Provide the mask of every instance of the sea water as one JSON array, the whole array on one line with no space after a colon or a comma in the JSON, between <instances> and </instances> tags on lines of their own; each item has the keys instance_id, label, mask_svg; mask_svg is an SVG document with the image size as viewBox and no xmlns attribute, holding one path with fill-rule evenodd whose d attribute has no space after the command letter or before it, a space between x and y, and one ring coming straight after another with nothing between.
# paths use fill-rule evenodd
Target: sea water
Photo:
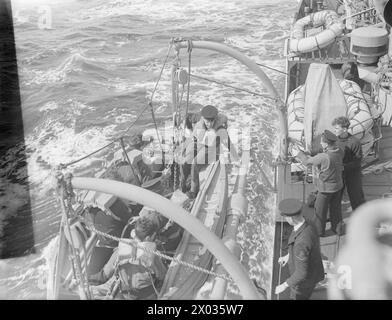
<instances>
[{"instance_id":1,"label":"sea water","mask_svg":"<svg viewBox=\"0 0 392 320\"><path fill-rule=\"evenodd\" d=\"M13 2L13 14L27 158L28 184L31 201L35 245L33 250L18 258L0 260L0 299L44 299L46 295L46 280L49 259L53 256L55 238L58 233L61 213L53 191L53 172L57 165L78 159L110 142L126 130L140 112L149 102L160 73L171 38L179 37L214 41L234 48L259 63L283 71L285 66L283 50L297 2L292 0L226 0L222 1L192 0L17 0ZM277 154L278 118L273 100L192 77L189 104L190 112L198 112L203 105L212 104L228 116L230 128L250 128L252 154L246 195L250 202L247 218L240 228L238 237L242 250L241 260L249 275L268 291L271 276L274 227L274 198L259 170L264 167L268 176L272 179L271 165ZM236 60L215 52L193 49L191 73L254 92L264 93L260 80ZM20 146L14 146L2 160L2 182L0 226L0 236L19 204L17 194L23 194L26 184L10 178L9 172L18 177L17 157ZM173 54L165 67L153 98L155 116L160 127L171 118L170 68ZM77 175L92 176L109 160L114 147L105 150L71 167ZM133 135L153 126L151 113L147 110L128 134ZM284 75L269 69L263 69L283 98ZM186 70L189 57L184 49L180 60ZM14 244L18 246L18 237L15 233ZM231 287L234 298L237 288Z\"/></svg>"}]
</instances>

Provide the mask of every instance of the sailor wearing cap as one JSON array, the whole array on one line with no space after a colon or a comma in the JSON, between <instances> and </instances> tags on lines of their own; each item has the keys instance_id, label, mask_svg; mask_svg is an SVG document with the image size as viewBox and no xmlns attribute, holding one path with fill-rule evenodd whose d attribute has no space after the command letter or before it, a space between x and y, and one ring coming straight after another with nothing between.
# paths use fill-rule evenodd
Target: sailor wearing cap
<instances>
[{"instance_id":1,"label":"sailor wearing cap","mask_svg":"<svg viewBox=\"0 0 392 320\"><path fill-rule=\"evenodd\" d=\"M278 262L282 267L288 264L290 277L283 283L277 286L275 290L276 295L281 293L290 287L290 299L295 300L304 300L309 299L316 284L320 281L324 279L324 270L321 257L319 239L315 226L310 222L304 219L302 212L303 203L296 199L284 199L279 204L279 210L289 224L293 226L293 230L288 241L288 255L279 258Z\"/></svg>"},{"instance_id":2,"label":"sailor wearing cap","mask_svg":"<svg viewBox=\"0 0 392 320\"><path fill-rule=\"evenodd\" d=\"M325 236L325 230L327 214L329 208L331 223L331 230L335 233L341 234L343 231L342 224L341 201L341 191L343 187L342 173L343 167L343 157L344 153L336 144L337 136L327 129L321 134L321 142L324 152L318 154L313 157L311 157L302 152L298 154L297 158L306 165L312 164L315 169L315 177L316 187L318 192L316 197L315 206L315 219L314 221L320 236Z\"/></svg>"},{"instance_id":3,"label":"sailor wearing cap","mask_svg":"<svg viewBox=\"0 0 392 320\"><path fill-rule=\"evenodd\" d=\"M187 177L191 174L191 182L190 191L186 193L190 199L195 198L199 190L199 170L204 166L217 161L220 155L231 153L230 154L232 162L238 162L239 158L235 148L231 142L227 130L227 117L219 112L217 108L211 105L206 105L201 111L201 119L196 123L191 138L186 141L184 145L185 159L184 163L180 167L180 186L183 192L186 192L187 187L186 184Z\"/></svg>"}]
</instances>

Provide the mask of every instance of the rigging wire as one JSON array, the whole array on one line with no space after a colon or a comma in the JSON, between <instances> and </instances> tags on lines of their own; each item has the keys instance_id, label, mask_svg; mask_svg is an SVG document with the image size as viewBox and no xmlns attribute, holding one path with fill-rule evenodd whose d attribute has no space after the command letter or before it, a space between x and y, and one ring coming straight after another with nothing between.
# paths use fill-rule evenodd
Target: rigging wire
<instances>
[{"instance_id":1,"label":"rigging wire","mask_svg":"<svg viewBox=\"0 0 392 320\"><path fill-rule=\"evenodd\" d=\"M105 149L117 142L122 140L129 131L136 123L147 109L149 107L151 108L154 122L156 128L157 130L157 127L153 111L152 101L156 91L163 72L164 68L166 64L172 48L173 43L170 43L164 62L164 63L160 71L159 77L156 83L150 98L150 101L143 109L138 115L137 117L129 127L118 137L109 143L98 149L80 158L73 161L71 161L65 164L60 164L60 168L66 168L69 166L79 162ZM157 131L157 135L159 142L160 142L158 129ZM163 151L161 143L160 144L161 150Z\"/></svg>"},{"instance_id":2,"label":"rigging wire","mask_svg":"<svg viewBox=\"0 0 392 320\"><path fill-rule=\"evenodd\" d=\"M289 74L283 71L276 69L260 63L255 63L258 65L263 67L277 72L285 75L289 75Z\"/></svg>"},{"instance_id":3,"label":"rigging wire","mask_svg":"<svg viewBox=\"0 0 392 320\"><path fill-rule=\"evenodd\" d=\"M274 100L276 100L275 98L268 95L259 93L245 89L236 87L231 85L226 84L220 81L207 78L197 75L191 74L191 78L192 77L203 80L218 84L234 89L240 91L246 92L253 95L262 97Z\"/></svg>"}]
</instances>

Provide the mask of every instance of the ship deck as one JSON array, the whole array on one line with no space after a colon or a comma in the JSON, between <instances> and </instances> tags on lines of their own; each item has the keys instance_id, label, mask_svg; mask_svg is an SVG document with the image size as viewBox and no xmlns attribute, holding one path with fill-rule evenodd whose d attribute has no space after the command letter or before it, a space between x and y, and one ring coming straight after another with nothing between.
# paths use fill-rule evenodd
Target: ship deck
<instances>
[{"instance_id":1,"label":"ship deck","mask_svg":"<svg viewBox=\"0 0 392 320\"><path fill-rule=\"evenodd\" d=\"M382 137L379 142L377 158L370 159L366 159L362 171L363 178L362 183L366 201L392 196L392 127L382 127ZM338 253L340 248L344 245L346 236L339 236L330 232L330 223L328 222L326 228L326 237L321 237L320 240L321 251L325 268L326 276L325 280L318 284L311 297L312 300L322 300L327 299L327 292L328 280L332 271L329 270ZM280 270L277 261L280 255L286 255L285 248L287 245L287 241L292 229L277 213L277 219L275 237L272 292L278 283L282 283L289 275L287 265ZM298 198L302 200L307 198L308 194L316 188L311 184L306 184L298 182L291 183L290 177L291 173L290 168L278 167L278 201L285 198ZM353 214L348 197L345 191L342 202L343 219L347 227L350 222L350 216ZM314 209L305 205L304 214L305 218L311 219L314 214ZM286 291L278 296L272 294L272 298L282 300L289 299L289 290Z\"/></svg>"}]
</instances>

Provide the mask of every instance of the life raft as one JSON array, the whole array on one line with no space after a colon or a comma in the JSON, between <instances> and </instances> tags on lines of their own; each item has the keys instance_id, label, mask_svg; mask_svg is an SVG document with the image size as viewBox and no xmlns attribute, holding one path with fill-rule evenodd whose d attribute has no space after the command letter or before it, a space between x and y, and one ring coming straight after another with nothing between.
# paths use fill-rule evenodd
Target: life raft
<instances>
[{"instance_id":1,"label":"life raft","mask_svg":"<svg viewBox=\"0 0 392 320\"><path fill-rule=\"evenodd\" d=\"M344 94L347 108L346 111L346 115L350 122L349 132L357 137L361 141L363 154L366 155L369 153L374 142L374 136L372 130L373 124L373 118L365 97L360 88L355 82L347 80L340 80L339 84ZM287 102L288 134L292 146L296 145L297 146L304 150L304 86L299 86L290 93ZM296 150L291 148L291 153L295 156Z\"/></svg>"},{"instance_id":2,"label":"life raft","mask_svg":"<svg viewBox=\"0 0 392 320\"><path fill-rule=\"evenodd\" d=\"M335 41L335 39L343 33L344 27L337 13L331 10L326 10L322 11L316 12L299 19L294 25L291 34L289 45L290 51L294 53L303 53L310 52L327 47L327 46ZM305 37L305 27L309 26L311 25L314 27L324 26L325 29L318 34L307 37Z\"/></svg>"},{"instance_id":3,"label":"life raft","mask_svg":"<svg viewBox=\"0 0 392 320\"><path fill-rule=\"evenodd\" d=\"M289 96L287 102L288 108L287 112L288 116L288 135L291 140L297 143L301 143L303 141L304 131L304 86L300 86L292 91Z\"/></svg>"},{"instance_id":4,"label":"life raft","mask_svg":"<svg viewBox=\"0 0 392 320\"><path fill-rule=\"evenodd\" d=\"M363 94L358 84L352 81L346 79L338 81L343 91L347 106L347 117L350 121L350 126L349 130L351 134L356 136L360 139L363 139L368 132L373 126L373 118L366 99Z\"/></svg>"}]
</instances>

